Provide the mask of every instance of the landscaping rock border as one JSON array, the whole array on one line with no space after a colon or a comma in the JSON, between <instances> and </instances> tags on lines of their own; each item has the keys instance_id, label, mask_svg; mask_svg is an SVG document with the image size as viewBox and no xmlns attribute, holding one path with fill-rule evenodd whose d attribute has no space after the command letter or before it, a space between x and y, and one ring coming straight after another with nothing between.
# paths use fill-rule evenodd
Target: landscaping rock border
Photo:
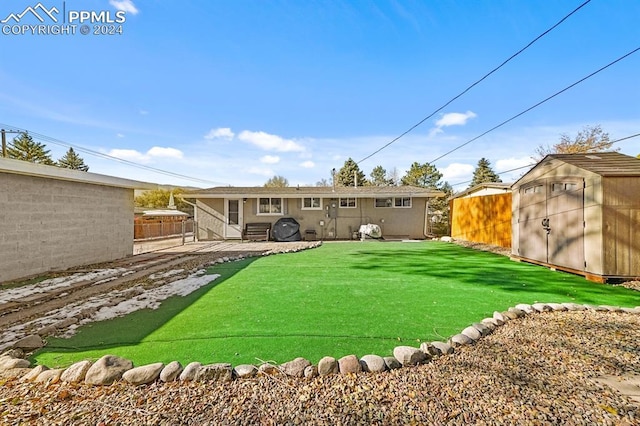
<instances>
[{"instance_id":1,"label":"landscaping rock border","mask_svg":"<svg viewBox=\"0 0 640 426\"><path fill-rule=\"evenodd\" d=\"M322 357L317 366L302 357L279 365L264 362L261 366L239 365L235 367L228 363L218 363L203 365L197 362L193 362L184 367L176 360L168 364L158 363L135 367L131 361L112 355L106 355L94 363L85 360L74 364L66 369L51 370L45 366L41 365L31 368L20 341L16 342L13 348L0 355L0 378L18 378L22 381L50 384L59 382L74 383L83 383L91 385L109 385L118 380L122 380L135 386L145 385L159 380L164 382L183 381L212 382L222 383L258 375L275 375L280 374L301 379L333 374L379 373L403 367L408 367L426 363L433 359L454 354L457 347L474 344L508 321L515 321L529 315L551 315L555 312L586 310L640 315L640 306L629 308L601 305L584 305L572 303L536 303L532 304L519 304L502 312L496 311L491 318L486 318L465 328L444 342L422 343L419 348L408 346L399 346L393 349L393 357L382 357L371 354L359 358L355 355L348 355L337 360L331 356ZM29 349L33 345L26 345Z\"/></svg>"}]
</instances>

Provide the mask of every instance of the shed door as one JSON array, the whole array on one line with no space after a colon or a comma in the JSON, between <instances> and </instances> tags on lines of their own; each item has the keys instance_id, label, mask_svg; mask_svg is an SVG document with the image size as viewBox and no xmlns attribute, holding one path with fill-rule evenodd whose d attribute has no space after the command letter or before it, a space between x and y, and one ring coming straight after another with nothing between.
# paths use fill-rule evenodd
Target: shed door
<instances>
[{"instance_id":1,"label":"shed door","mask_svg":"<svg viewBox=\"0 0 640 426\"><path fill-rule=\"evenodd\" d=\"M562 179L550 181L550 192L547 203L549 231L548 238L548 253L549 263L570 268L581 271L585 269L584 244L584 211L583 207L584 183L583 179Z\"/></svg>"},{"instance_id":2,"label":"shed door","mask_svg":"<svg viewBox=\"0 0 640 426\"><path fill-rule=\"evenodd\" d=\"M584 271L584 213L583 208L584 180L575 178L550 180L539 180L520 188L519 233L519 255L525 258L553 265L574 269L580 271Z\"/></svg>"},{"instance_id":3,"label":"shed door","mask_svg":"<svg viewBox=\"0 0 640 426\"><path fill-rule=\"evenodd\" d=\"M519 197L520 202L519 207L519 255L522 257L546 263L548 261L547 254L547 237L546 230L542 227L542 222L547 216L546 204L547 192L546 181L536 181L528 185L521 187Z\"/></svg>"}]
</instances>

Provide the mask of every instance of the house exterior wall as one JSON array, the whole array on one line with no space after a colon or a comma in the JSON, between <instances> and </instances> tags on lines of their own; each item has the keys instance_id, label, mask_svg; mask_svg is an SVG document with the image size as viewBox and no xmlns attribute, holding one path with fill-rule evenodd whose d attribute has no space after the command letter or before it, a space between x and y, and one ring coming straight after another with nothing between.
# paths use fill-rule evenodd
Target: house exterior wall
<instances>
[{"instance_id":1,"label":"house exterior wall","mask_svg":"<svg viewBox=\"0 0 640 426\"><path fill-rule=\"evenodd\" d=\"M0 172L0 278L0 282L18 279L50 271L113 260L129 256L133 254L134 193L132 189L9 173Z\"/></svg>"},{"instance_id":2,"label":"house exterior wall","mask_svg":"<svg viewBox=\"0 0 640 426\"><path fill-rule=\"evenodd\" d=\"M321 209L304 209L302 198L283 198L283 214L258 214L258 198L248 198L243 203L243 224L254 222L267 222L273 224L281 217L293 217L300 225L300 230L303 236L307 230L315 230L318 239L351 239L362 224L372 223L381 226L383 237L398 237L418 239L426 238L424 234L426 198L412 198L411 207L398 208L394 207L374 207L374 198L358 198L355 208L339 207L339 198L321 198ZM198 238L202 240L215 240L224 239L224 198L201 198L196 201L197 210L196 219L198 226ZM328 213L328 208L333 201L336 205L337 215L336 219L327 217ZM325 226L319 225L322 220Z\"/></svg>"},{"instance_id":3,"label":"house exterior wall","mask_svg":"<svg viewBox=\"0 0 640 426\"><path fill-rule=\"evenodd\" d=\"M220 240L224 239L224 226L225 222L224 211L224 199L196 199L195 219L197 224L197 239L202 240Z\"/></svg>"},{"instance_id":4,"label":"house exterior wall","mask_svg":"<svg viewBox=\"0 0 640 426\"><path fill-rule=\"evenodd\" d=\"M501 192L483 196L473 196L453 199L451 203L451 236L455 239L488 244L511 248L512 230L512 193Z\"/></svg>"}]
</instances>

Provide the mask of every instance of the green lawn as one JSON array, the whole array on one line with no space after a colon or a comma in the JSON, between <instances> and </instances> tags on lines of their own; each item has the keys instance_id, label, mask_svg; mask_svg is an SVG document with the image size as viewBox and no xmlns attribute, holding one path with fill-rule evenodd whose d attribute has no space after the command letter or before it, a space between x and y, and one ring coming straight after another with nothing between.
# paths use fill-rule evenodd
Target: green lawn
<instances>
[{"instance_id":1,"label":"green lawn","mask_svg":"<svg viewBox=\"0 0 640 426\"><path fill-rule=\"evenodd\" d=\"M156 311L144 310L125 317L84 326L72 339L50 339L48 346L34 356L37 363L53 367L65 366L82 359L95 359L105 354L114 354L133 360L135 365L177 360L184 364L192 361L259 364L260 360L282 362L301 356L315 363L324 356L340 357L349 354L360 356L371 353L386 356L398 345L418 346L421 341L444 340L471 324L518 303L551 302L570 302L614 305L631 307L640 305L638 293L624 288L588 282L584 278L527 264L514 262L503 256L471 250L447 243L354 242L325 244L317 249L222 264L210 268L210 272L219 273L222 277L189 296L168 298Z\"/></svg>"}]
</instances>

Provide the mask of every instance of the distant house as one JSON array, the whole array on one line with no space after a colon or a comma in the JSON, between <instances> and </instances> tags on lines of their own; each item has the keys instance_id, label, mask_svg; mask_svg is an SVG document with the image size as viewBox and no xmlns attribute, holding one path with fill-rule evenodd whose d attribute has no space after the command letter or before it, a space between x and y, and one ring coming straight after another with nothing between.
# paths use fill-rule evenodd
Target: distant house
<instances>
[{"instance_id":1,"label":"distant house","mask_svg":"<svg viewBox=\"0 0 640 426\"><path fill-rule=\"evenodd\" d=\"M513 185L512 254L516 258L584 275L589 279L600 281L640 277L640 159L614 152L591 154L549 154Z\"/></svg>"},{"instance_id":2,"label":"distant house","mask_svg":"<svg viewBox=\"0 0 640 426\"><path fill-rule=\"evenodd\" d=\"M460 240L493 245L510 248L512 233L511 225L512 205L511 184L487 182L475 186L465 191L454 195L449 201L450 207L451 237Z\"/></svg>"},{"instance_id":3,"label":"distant house","mask_svg":"<svg viewBox=\"0 0 640 426\"><path fill-rule=\"evenodd\" d=\"M0 282L18 279L54 270L62 270L73 267L123 258L133 254L134 211L134 188L152 189L158 185L103 175L9 159L0 158L0 259Z\"/></svg>"},{"instance_id":4,"label":"distant house","mask_svg":"<svg viewBox=\"0 0 640 426\"><path fill-rule=\"evenodd\" d=\"M285 187L281 188L263 187L218 187L182 194L183 198L194 202L198 240L211 240L240 239L246 223L275 223L280 217L294 218L300 225L301 232L305 235L314 235L319 239L354 239L361 225L374 224L381 228L383 238L402 238L423 239L428 233L430 214L428 207L431 199L444 196L442 192L418 187L404 186L391 187L366 186L362 187Z\"/></svg>"}]
</instances>

